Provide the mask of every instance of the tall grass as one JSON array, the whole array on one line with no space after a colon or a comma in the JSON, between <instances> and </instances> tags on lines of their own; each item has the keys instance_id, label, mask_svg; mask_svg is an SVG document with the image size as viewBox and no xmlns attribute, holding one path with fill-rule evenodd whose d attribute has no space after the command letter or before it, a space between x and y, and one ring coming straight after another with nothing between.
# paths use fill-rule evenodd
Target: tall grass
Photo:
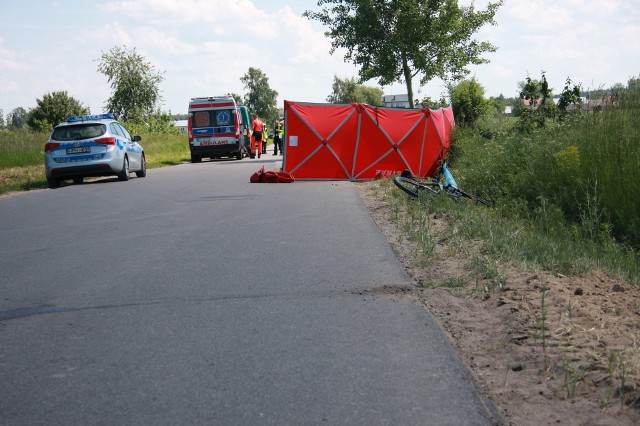
<instances>
[{"instance_id":1,"label":"tall grass","mask_svg":"<svg viewBox=\"0 0 640 426\"><path fill-rule=\"evenodd\" d=\"M504 201L493 208L464 203L456 203L444 195L436 196L425 193L417 200L412 199L396 189L390 181L384 181L381 186L388 196L395 214L395 221L407 239L414 242L420 253L420 262L426 264L433 260L433 254L437 241L444 240L452 248L466 256L476 256L475 252L480 253L483 259L502 261L533 269L541 269L567 275L579 275L595 269L609 272L629 282L640 284L640 257L637 252L612 239L593 238L583 235L579 225L568 220L558 206L543 201L531 211L524 200ZM446 230L429 225L430 218L446 218Z\"/></svg>"},{"instance_id":2,"label":"tall grass","mask_svg":"<svg viewBox=\"0 0 640 426\"><path fill-rule=\"evenodd\" d=\"M587 205L588 200L596 204L595 208L601 208L603 217L612 224L614 233L621 238L629 238L636 246L640 244L640 110L637 109L608 110L598 114L593 114L577 129L580 133L579 147L581 166L581 179L584 187L582 209Z\"/></svg>"},{"instance_id":3,"label":"tall grass","mask_svg":"<svg viewBox=\"0 0 640 426\"><path fill-rule=\"evenodd\" d=\"M141 143L144 148L147 161L148 167L152 168L178 164L186 161L190 161L190 153L187 135L163 134L143 134Z\"/></svg>"},{"instance_id":4,"label":"tall grass","mask_svg":"<svg viewBox=\"0 0 640 426\"><path fill-rule=\"evenodd\" d=\"M638 166L640 155L640 116L637 109L619 107L597 112L591 112L561 124L554 124L531 134L519 134L504 128L504 123L481 123L481 127L492 128L503 126L502 133L466 129L458 129L454 134L454 149L451 163L464 187L494 200L499 204L522 205L521 214L527 217L539 216L542 210L559 209L560 216L572 223L583 236L600 241L613 237L636 248L640 247L640 170Z\"/></svg>"},{"instance_id":5,"label":"tall grass","mask_svg":"<svg viewBox=\"0 0 640 426\"><path fill-rule=\"evenodd\" d=\"M43 156L44 146L48 139L49 135L48 133L21 131L0 130L0 169L5 168L22 167L32 165L43 165Z\"/></svg>"}]
</instances>

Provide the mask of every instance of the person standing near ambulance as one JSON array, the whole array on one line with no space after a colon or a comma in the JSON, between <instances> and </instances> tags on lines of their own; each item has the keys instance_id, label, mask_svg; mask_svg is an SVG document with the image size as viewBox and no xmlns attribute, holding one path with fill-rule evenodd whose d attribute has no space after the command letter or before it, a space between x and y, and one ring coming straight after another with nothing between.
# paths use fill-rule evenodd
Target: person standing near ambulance
<instances>
[{"instance_id":1,"label":"person standing near ambulance","mask_svg":"<svg viewBox=\"0 0 640 426\"><path fill-rule=\"evenodd\" d=\"M274 126L274 132L273 130L274 136L274 150L273 155L278 155L278 149L282 150L281 147L281 123L279 119L276 119Z\"/></svg>"},{"instance_id":2,"label":"person standing near ambulance","mask_svg":"<svg viewBox=\"0 0 640 426\"><path fill-rule=\"evenodd\" d=\"M262 154L267 154L268 136L268 129L265 123L263 130L263 137L262 150Z\"/></svg>"},{"instance_id":3,"label":"person standing near ambulance","mask_svg":"<svg viewBox=\"0 0 640 426\"><path fill-rule=\"evenodd\" d=\"M257 153L258 158L260 158L262 153L263 135L264 127L265 129L265 124L258 118L256 114L252 114L253 121L252 122L253 140L253 144L252 151Z\"/></svg>"}]
</instances>

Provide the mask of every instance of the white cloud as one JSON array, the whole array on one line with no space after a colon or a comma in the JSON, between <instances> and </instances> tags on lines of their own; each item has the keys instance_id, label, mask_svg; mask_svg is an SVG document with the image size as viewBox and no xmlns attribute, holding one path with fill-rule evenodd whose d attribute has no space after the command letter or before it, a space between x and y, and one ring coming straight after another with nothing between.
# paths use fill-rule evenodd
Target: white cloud
<instances>
[{"instance_id":1,"label":"white cloud","mask_svg":"<svg viewBox=\"0 0 640 426\"><path fill-rule=\"evenodd\" d=\"M16 51L2 47L4 40L0 37L0 71L11 71L15 72L28 69L29 58L23 54L21 55L16 52Z\"/></svg>"},{"instance_id":2,"label":"white cloud","mask_svg":"<svg viewBox=\"0 0 640 426\"><path fill-rule=\"evenodd\" d=\"M132 36L120 25L118 21L113 21L115 22L105 24L97 28L84 31L75 35L75 41L84 45L84 49L90 49L91 47L102 46L109 46L106 50L115 45L121 46L124 45L128 46L132 45L134 40Z\"/></svg>"},{"instance_id":3,"label":"white cloud","mask_svg":"<svg viewBox=\"0 0 640 426\"><path fill-rule=\"evenodd\" d=\"M542 1L520 0L512 0L506 2L505 8L508 14L520 24L523 31L528 31L533 30L537 32L543 32L547 30L552 30L571 25L573 20L573 15L570 9L554 3L550 4Z\"/></svg>"},{"instance_id":4,"label":"white cloud","mask_svg":"<svg viewBox=\"0 0 640 426\"><path fill-rule=\"evenodd\" d=\"M191 55L197 52L197 47L190 43L185 42L178 38L167 34L163 31L149 27L142 27L135 30L132 38L139 44L150 50L156 49L172 55Z\"/></svg>"}]
</instances>

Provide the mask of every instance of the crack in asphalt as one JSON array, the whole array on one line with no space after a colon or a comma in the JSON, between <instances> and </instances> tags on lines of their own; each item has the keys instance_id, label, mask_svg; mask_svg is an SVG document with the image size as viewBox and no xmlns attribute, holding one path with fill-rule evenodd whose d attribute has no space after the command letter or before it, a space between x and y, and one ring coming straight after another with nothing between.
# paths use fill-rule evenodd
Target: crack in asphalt
<instances>
[{"instance_id":1,"label":"crack in asphalt","mask_svg":"<svg viewBox=\"0 0 640 426\"><path fill-rule=\"evenodd\" d=\"M200 299L172 301L157 301L117 304L77 307L70 307L51 305L44 305L18 308L5 311L0 311L0 321L10 320L20 318L46 314L55 314L82 311L147 306L159 305L178 302L197 303L230 300L279 298L294 298L302 296L321 296L325 297L351 295L359 295L376 296L378 286L370 288L337 290L333 291L289 293L283 294L259 294L240 296L234 295L215 297ZM395 285L381 286L384 287L395 287Z\"/></svg>"}]
</instances>

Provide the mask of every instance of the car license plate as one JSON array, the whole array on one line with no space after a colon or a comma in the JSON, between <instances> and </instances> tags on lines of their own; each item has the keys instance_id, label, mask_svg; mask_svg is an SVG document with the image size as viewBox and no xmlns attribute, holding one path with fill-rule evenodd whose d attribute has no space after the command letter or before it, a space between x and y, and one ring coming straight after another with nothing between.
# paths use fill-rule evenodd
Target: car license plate
<instances>
[{"instance_id":1,"label":"car license plate","mask_svg":"<svg viewBox=\"0 0 640 426\"><path fill-rule=\"evenodd\" d=\"M198 138L194 139L199 143L201 144L205 143L204 144L208 143L212 141L212 138L208 137L200 137L202 138Z\"/></svg>"},{"instance_id":2,"label":"car license plate","mask_svg":"<svg viewBox=\"0 0 640 426\"><path fill-rule=\"evenodd\" d=\"M69 156L69 154L90 153L91 151L91 147L87 146L85 147L78 147L68 148L67 147L66 152Z\"/></svg>"}]
</instances>

